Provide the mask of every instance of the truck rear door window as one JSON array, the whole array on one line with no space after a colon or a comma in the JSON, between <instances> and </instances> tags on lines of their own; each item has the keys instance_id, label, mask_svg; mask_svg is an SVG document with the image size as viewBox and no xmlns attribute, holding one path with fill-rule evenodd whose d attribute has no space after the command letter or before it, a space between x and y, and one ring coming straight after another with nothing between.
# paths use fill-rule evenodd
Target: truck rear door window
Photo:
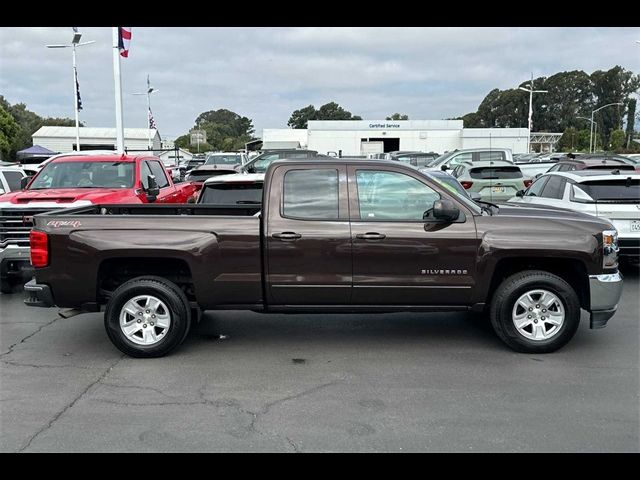
<instances>
[{"instance_id":1,"label":"truck rear door window","mask_svg":"<svg viewBox=\"0 0 640 480\"><path fill-rule=\"evenodd\" d=\"M496 166L494 167L479 167L471 168L469 172L471 178L478 179L483 179L487 180L492 179L515 179L524 177L519 167L513 166L514 167L506 166Z\"/></svg>"},{"instance_id":2,"label":"truck rear door window","mask_svg":"<svg viewBox=\"0 0 640 480\"><path fill-rule=\"evenodd\" d=\"M387 171L365 170L358 170L356 174L360 216L361 220L410 220L423 221L424 213L433 207L433 203L441 197L438 193L426 185L410 176L400 173Z\"/></svg>"},{"instance_id":3,"label":"truck rear door window","mask_svg":"<svg viewBox=\"0 0 640 480\"><path fill-rule=\"evenodd\" d=\"M334 169L310 169L308 170L290 170L284 175L283 210L283 216L304 219L337 219L339 215L338 180L338 171Z\"/></svg>"}]
</instances>

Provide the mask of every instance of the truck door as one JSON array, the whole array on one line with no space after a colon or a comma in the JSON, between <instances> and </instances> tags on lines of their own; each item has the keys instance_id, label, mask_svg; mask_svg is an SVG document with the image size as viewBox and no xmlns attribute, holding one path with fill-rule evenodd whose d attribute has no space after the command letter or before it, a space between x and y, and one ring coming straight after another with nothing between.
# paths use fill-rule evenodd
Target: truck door
<instances>
[{"instance_id":1,"label":"truck door","mask_svg":"<svg viewBox=\"0 0 640 480\"><path fill-rule=\"evenodd\" d=\"M157 182L160 189L160 193L158 196L156 201L160 203L176 203L178 200L178 192L168 179L166 171L159 161L155 160L147 160L148 165Z\"/></svg>"},{"instance_id":2,"label":"truck door","mask_svg":"<svg viewBox=\"0 0 640 480\"><path fill-rule=\"evenodd\" d=\"M273 305L346 305L350 303L352 276L351 253L351 239L348 208L346 165L325 165L303 165L279 166L273 172L270 184L281 188L270 188L263 211L267 212L265 239L267 250L267 274L266 278L269 300Z\"/></svg>"},{"instance_id":3,"label":"truck door","mask_svg":"<svg viewBox=\"0 0 640 480\"><path fill-rule=\"evenodd\" d=\"M434 201L443 198L451 199L445 191L429 184L428 180L418 172L412 173L393 167L375 167L362 165L348 167L353 257L353 282L352 305L455 305L469 303L474 284L477 247L475 223L470 211L457 202L465 218L446 223L423 220L423 213L433 207Z\"/></svg>"}]
</instances>

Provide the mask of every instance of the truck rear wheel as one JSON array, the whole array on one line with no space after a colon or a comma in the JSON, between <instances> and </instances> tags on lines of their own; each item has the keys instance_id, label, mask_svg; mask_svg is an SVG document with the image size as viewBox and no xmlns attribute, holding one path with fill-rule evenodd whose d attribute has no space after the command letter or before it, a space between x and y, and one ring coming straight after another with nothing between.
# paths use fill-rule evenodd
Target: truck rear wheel
<instances>
[{"instance_id":1,"label":"truck rear wheel","mask_svg":"<svg viewBox=\"0 0 640 480\"><path fill-rule=\"evenodd\" d=\"M576 293L570 285L560 277L545 271L531 270L514 274L503 281L496 291L491 302L490 315L492 325L499 338L515 351L526 353L548 353L557 350L569 342L576 332L580 322L580 304Z\"/></svg>"},{"instance_id":2,"label":"truck rear wheel","mask_svg":"<svg viewBox=\"0 0 640 480\"><path fill-rule=\"evenodd\" d=\"M121 351L129 356L141 358L160 357L170 352L182 343L189 331L191 320L190 306L185 294L177 285L161 277L148 276L135 278L126 282L116 289L106 307L104 321L107 334L114 345Z\"/></svg>"}]
</instances>

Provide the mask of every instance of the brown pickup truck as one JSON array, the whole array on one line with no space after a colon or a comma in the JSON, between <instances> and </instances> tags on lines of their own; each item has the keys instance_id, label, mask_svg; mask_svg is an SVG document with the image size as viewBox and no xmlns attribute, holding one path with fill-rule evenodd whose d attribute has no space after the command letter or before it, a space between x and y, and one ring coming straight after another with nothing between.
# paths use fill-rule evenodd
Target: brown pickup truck
<instances>
[{"instance_id":1,"label":"brown pickup truck","mask_svg":"<svg viewBox=\"0 0 640 480\"><path fill-rule=\"evenodd\" d=\"M602 328L615 313L621 293L623 281L617 269L617 234L611 223L595 217L558 209L475 202L446 188L421 172L397 162L367 160L315 159L275 162L266 173L261 205L95 205L37 215L31 237L31 257L36 277L25 285L26 305L67 307L82 311L100 311L104 306L106 331L117 348L134 357L158 357L170 352L183 341L200 311L208 309L244 309L261 312L331 312L466 311L487 312L498 336L515 351L541 353L554 351L569 342L578 327L581 308L590 312L590 328Z\"/></svg>"}]
</instances>

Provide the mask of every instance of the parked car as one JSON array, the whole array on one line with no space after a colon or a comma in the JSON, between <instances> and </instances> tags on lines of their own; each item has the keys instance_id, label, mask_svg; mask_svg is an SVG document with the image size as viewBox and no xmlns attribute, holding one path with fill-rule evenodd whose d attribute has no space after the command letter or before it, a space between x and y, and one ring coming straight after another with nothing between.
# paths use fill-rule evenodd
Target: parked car
<instances>
[{"instance_id":1,"label":"parked car","mask_svg":"<svg viewBox=\"0 0 640 480\"><path fill-rule=\"evenodd\" d=\"M29 272L29 233L33 224L33 216L42 212L98 203L117 204L136 204L152 202L165 203L185 203L195 196L197 186L185 183L175 186L158 157L143 155L116 155L112 151L111 155L67 155L56 158L43 167L35 177L23 179L25 189L0 195L0 291L6 293L10 291L15 280Z\"/></svg>"},{"instance_id":2,"label":"parked car","mask_svg":"<svg viewBox=\"0 0 640 480\"><path fill-rule=\"evenodd\" d=\"M635 166L619 158L589 155L581 155L579 158L573 158L563 157L558 163L550 168L547 172L553 172L557 171L561 172L566 171L571 171L587 169L594 170L609 170L616 169L628 171L635 171Z\"/></svg>"},{"instance_id":3,"label":"parked car","mask_svg":"<svg viewBox=\"0 0 640 480\"><path fill-rule=\"evenodd\" d=\"M207 205L96 205L37 215L31 237L31 255L36 277L25 285L25 303L30 306L72 308L82 311L104 311L105 327L111 342L124 353L136 357L159 357L181 345L197 316L192 309L243 309L261 312L488 311L496 334L513 350L530 353L552 352L571 340L579 325L581 308L591 312L590 328L603 328L615 313L622 289L622 279L617 270L617 233L609 221L574 212L516 205L480 205L465 201L419 171L398 162L310 158L272 163L265 174L261 215L220 215L218 207Z\"/></svg>"},{"instance_id":4,"label":"parked car","mask_svg":"<svg viewBox=\"0 0 640 480\"><path fill-rule=\"evenodd\" d=\"M220 176L211 178L205 181L198 197L197 204L204 204L222 208L228 206L227 212L221 211L221 214L226 214L230 215L251 213L256 214L261 211L262 197L262 192L265 174L256 174L236 173L236 174Z\"/></svg>"},{"instance_id":5,"label":"parked car","mask_svg":"<svg viewBox=\"0 0 640 480\"><path fill-rule=\"evenodd\" d=\"M439 154L432 152L413 152L411 153L399 153L390 155L390 159L401 162L419 169L422 168L429 167L439 156Z\"/></svg>"},{"instance_id":6,"label":"parked car","mask_svg":"<svg viewBox=\"0 0 640 480\"><path fill-rule=\"evenodd\" d=\"M248 173L265 173L269 165L276 160L287 159L295 159L299 160L311 158L333 158L325 155L319 155L317 151L313 150L293 149L281 149L277 150L266 150L249 161L238 170Z\"/></svg>"},{"instance_id":7,"label":"parked car","mask_svg":"<svg viewBox=\"0 0 640 480\"><path fill-rule=\"evenodd\" d=\"M3 162L0 166L0 195L13 191L20 190L22 183L22 179L26 177L24 170L15 164L7 162Z\"/></svg>"},{"instance_id":8,"label":"parked car","mask_svg":"<svg viewBox=\"0 0 640 480\"><path fill-rule=\"evenodd\" d=\"M618 232L618 242L621 256L638 259L640 255L640 174L633 171L604 172L599 170L584 169L570 172L550 172L538 178L527 190L520 192L509 201L529 205L539 205L569 209L599 217L611 222Z\"/></svg>"},{"instance_id":9,"label":"parked car","mask_svg":"<svg viewBox=\"0 0 640 480\"><path fill-rule=\"evenodd\" d=\"M490 161L505 161L513 163L513 158L511 149L503 148L478 148L474 149L455 150L444 154L433 161L429 166L439 168L443 170L452 170L458 165L465 162Z\"/></svg>"},{"instance_id":10,"label":"parked car","mask_svg":"<svg viewBox=\"0 0 640 480\"><path fill-rule=\"evenodd\" d=\"M191 159L186 162L184 170L185 172L186 173L193 169L198 167L204 164L206 160L205 155L206 154L195 154Z\"/></svg>"},{"instance_id":11,"label":"parked car","mask_svg":"<svg viewBox=\"0 0 640 480\"><path fill-rule=\"evenodd\" d=\"M224 175L236 174L238 170L247 161L245 153L229 152L213 152L206 155L206 159L204 164L190 170L186 177L187 181L194 182L200 186L209 178Z\"/></svg>"},{"instance_id":12,"label":"parked car","mask_svg":"<svg viewBox=\"0 0 640 480\"><path fill-rule=\"evenodd\" d=\"M469 162L465 162L457 165L452 174L466 190L478 193L483 201L505 201L513 197L518 191L528 187L531 183L531 179L525 179L519 166L509 162L503 161L478 161L473 163Z\"/></svg>"}]
</instances>

